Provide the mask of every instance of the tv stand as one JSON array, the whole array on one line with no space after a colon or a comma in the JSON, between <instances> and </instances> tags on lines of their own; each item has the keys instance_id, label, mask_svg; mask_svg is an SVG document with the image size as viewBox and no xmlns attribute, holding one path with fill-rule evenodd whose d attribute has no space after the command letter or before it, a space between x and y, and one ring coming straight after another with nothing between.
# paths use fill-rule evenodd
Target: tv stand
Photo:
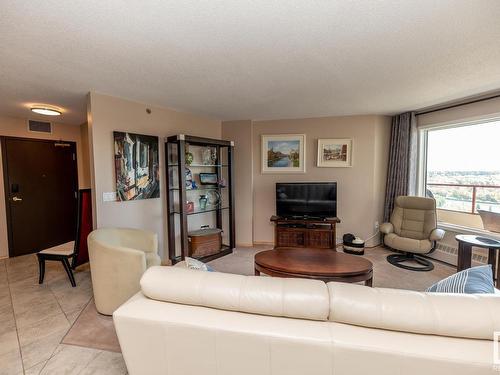
<instances>
[{"instance_id":1,"label":"tv stand","mask_svg":"<svg viewBox=\"0 0 500 375\"><path fill-rule=\"evenodd\" d=\"M310 248L315 248L336 249L336 224L341 221L337 217L331 218L289 218L272 216L270 220L275 224L275 248L282 248L286 247L299 248L309 247Z\"/></svg>"}]
</instances>

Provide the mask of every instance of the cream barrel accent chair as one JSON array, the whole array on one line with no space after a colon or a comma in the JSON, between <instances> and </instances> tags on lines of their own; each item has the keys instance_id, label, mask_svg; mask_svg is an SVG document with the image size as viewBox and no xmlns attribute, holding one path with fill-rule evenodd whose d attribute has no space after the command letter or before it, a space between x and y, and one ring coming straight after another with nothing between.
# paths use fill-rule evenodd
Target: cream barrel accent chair
<instances>
[{"instance_id":1,"label":"cream barrel accent chair","mask_svg":"<svg viewBox=\"0 0 500 375\"><path fill-rule=\"evenodd\" d=\"M137 229L113 228L103 228L92 231L88 237L88 244L91 274L95 303L98 312L109 316L123 303L140 290L140 279L147 268L161 264L161 260L158 254L158 241L156 233Z\"/></svg>"},{"instance_id":2,"label":"cream barrel accent chair","mask_svg":"<svg viewBox=\"0 0 500 375\"><path fill-rule=\"evenodd\" d=\"M387 257L388 262L398 267L415 271L431 271L434 267L432 262L417 254L428 254L435 250L436 242L444 237L445 232L437 227L436 203L434 198L430 198L411 196L398 196L395 200L395 206L390 218L390 222L381 224L380 230L384 235L383 241L386 246L392 249L402 251L404 254L392 254ZM403 263L414 262L419 265L413 266Z\"/></svg>"}]
</instances>

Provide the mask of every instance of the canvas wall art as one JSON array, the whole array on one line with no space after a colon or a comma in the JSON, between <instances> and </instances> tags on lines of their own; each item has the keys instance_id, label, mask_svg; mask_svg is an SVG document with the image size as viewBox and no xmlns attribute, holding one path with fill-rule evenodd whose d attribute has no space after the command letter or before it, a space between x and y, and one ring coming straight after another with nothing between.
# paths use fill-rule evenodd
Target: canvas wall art
<instances>
[{"instance_id":1,"label":"canvas wall art","mask_svg":"<svg viewBox=\"0 0 500 375\"><path fill-rule=\"evenodd\" d=\"M285 135L262 135L262 173L305 173L305 134L287 134Z\"/></svg>"},{"instance_id":2,"label":"canvas wall art","mask_svg":"<svg viewBox=\"0 0 500 375\"><path fill-rule=\"evenodd\" d=\"M119 200L124 201L155 198L159 198L160 194L159 175L159 170L158 137L115 131L114 136L115 162L117 196Z\"/></svg>"},{"instance_id":3,"label":"canvas wall art","mask_svg":"<svg viewBox=\"0 0 500 375\"><path fill-rule=\"evenodd\" d=\"M318 139L318 150L317 167L352 167L352 162L351 158L352 154L352 139Z\"/></svg>"}]
</instances>

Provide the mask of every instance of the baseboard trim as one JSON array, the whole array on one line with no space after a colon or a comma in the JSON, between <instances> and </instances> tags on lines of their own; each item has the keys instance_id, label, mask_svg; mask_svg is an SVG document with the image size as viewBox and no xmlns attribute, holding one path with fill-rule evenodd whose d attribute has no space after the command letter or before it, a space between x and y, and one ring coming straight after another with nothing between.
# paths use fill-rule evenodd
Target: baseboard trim
<instances>
[{"instance_id":1,"label":"baseboard trim","mask_svg":"<svg viewBox=\"0 0 500 375\"><path fill-rule=\"evenodd\" d=\"M239 247L246 247L250 248L253 247L254 244L252 243L236 243L236 247L238 248Z\"/></svg>"},{"instance_id":2,"label":"baseboard trim","mask_svg":"<svg viewBox=\"0 0 500 375\"><path fill-rule=\"evenodd\" d=\"M259 241L255 241L254 240L253 245L269 245L274 246L274 242Z\"/></svg>"}]
</instances>

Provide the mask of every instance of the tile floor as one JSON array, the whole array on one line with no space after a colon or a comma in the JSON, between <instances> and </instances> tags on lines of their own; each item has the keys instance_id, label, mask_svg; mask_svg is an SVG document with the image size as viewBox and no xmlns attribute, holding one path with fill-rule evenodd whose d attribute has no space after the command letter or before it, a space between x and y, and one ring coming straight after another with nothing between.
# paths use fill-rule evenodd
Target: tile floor
<instances>
[{"instance_id":1,"label":"tile floor","mask_svg":"<svg viewBox=\"0 0 500 375\"><path fill-rule=\"evenodd\" d=\"M71 326L92 298L91 280L88 265L80 266L76 272L77 288L72 288L61 265L56 262L47 262L46 279L43 285L38 285L38 267L35 254L15 258L0 260L0 375L45 374L126 374L126 368L121 354L107 351L78 346L60 344ZM433 272L413 272L391 266L385 259L388 251L381 248L368 249L365 256L374 263L374 286L419 290L423 290L437 281L455 272L454 268L436 262ZM218 271L253 275L253 254L269 247L239 248L232 254L209 263Z\"/></svg>"},{"instance_id":2,"label":"tile floor","mask_svg":"<svg viewBox=\"0 0 500 375\"><path fill-rule=\"evenodd\" d=\"M59 344L80 313L90 301L92 297L92 289L88 265L80 266L75 273L77 288L72 288L60 263L56 262L47 262L45 281L43 285L38 285L38 263L35 255L29 255L0 261L0 375L45 374L126 374L126 368L121 354L88 348Z\"/></svg>"}]
</instances>

